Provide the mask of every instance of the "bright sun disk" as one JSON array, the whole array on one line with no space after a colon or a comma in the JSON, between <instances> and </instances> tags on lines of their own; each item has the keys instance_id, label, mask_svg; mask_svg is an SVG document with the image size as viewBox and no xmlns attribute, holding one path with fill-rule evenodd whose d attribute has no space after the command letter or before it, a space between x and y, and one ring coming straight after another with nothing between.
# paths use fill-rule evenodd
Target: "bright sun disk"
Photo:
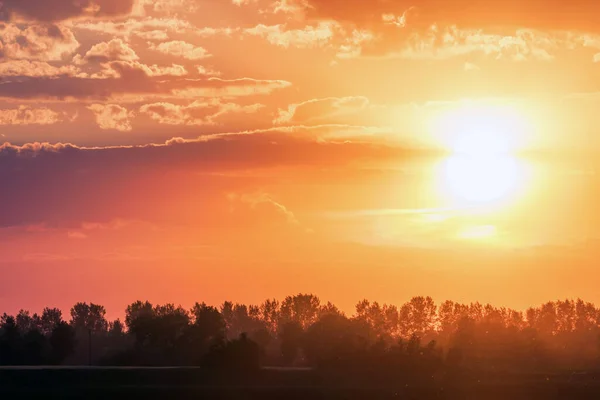
<instances>
[{"instance_id":1,"label":"bright sun disk","mask_svg":"<svg viewBox=\"0 0 600 400\"><path fill-rule=\"evenodd\" d=\"M445 197L451 199L457 206L504 204L515 195L523 177L522 163L514 154L517 148L518 139L525 133L526 125L525 120L513 108L468 105L444 114L440 120L438 137L444 137L443 142L452 154L442 162L439 174L441 190Z\"/></svg>"}]
</instances>

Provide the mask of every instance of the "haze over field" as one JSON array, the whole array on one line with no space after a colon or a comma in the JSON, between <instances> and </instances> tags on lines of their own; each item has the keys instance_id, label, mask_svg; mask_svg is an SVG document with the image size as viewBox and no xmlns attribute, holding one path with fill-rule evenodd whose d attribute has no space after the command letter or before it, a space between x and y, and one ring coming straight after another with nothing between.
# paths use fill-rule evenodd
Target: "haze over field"
<instances>
[{"instance_id":1,"label":"haze over field","mask_svg":"<svg viewBox=\"0 0 600 400\"><path fill-rule=\"evenodd\" d=\"M547 1L377 0L64 0L42 1L0 0L0 282L0 313L54 306L66 310L77 301L93 301L115 311L138 299L189 306L199 298L215 306L226 300L249 303L309 291L336 303L344 311L352 311L357 298L374 298L399 305L416 295L429 294L437 301L480 302L521 309L550 299L578 297L600 304L597 269L600 184L597 174L600 145L596 116L600 100L600 3L578 0L547 5Z\"/></svg>"}]
</instances>

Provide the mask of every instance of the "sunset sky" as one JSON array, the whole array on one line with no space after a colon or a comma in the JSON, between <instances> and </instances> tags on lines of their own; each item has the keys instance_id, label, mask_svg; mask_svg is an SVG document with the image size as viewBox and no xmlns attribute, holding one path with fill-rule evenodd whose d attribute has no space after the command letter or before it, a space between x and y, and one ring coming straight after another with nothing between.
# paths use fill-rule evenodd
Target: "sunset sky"
<instances>
[{"instance_id":1,"label":"sunset sky","mask_svg":"<svg viewBox=\"0 0 600 400\"><path fill-rule=\"evenodd\" d=\"M600 201L598 113L600 109L600 2L585 0L79 0L0 0L0 313L54 306L66 309L78 300L104 304L112 316L137 299L190 305L197 300L219 305L224 299L248 303L310 291L348 311L362 298L399 304L416 295L431 295L435 300L478 301L521 308L555 298L579 297L598 303Z\"/></svg>"}]
</instances>

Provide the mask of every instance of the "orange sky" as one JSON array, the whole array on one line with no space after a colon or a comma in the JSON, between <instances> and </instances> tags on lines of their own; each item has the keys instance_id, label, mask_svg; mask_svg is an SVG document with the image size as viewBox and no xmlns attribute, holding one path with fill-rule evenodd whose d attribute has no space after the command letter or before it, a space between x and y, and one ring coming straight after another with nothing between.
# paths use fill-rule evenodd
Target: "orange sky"
<instances>
[{"instance_id":1,"label":"orange sky","mask_svg":"<svg viewBox=\"0 0 600 400\"><path fill-rule=\"evenodd\" d=\"M0 0L0 282L0 312L27 308L37 312L45 305L67 308L76 301L97 301L116 314L138 298L189 305L196 300L217 304L225 300L253 302L303 291L313 292L349 311L361 297L398 304L415 295L430 295L437 300L480 301L521 308L550 299L579 296L600 304L600 295L595 287L600 191L597 171L600 142L595 121L600 100L600 5L590 1L388 0L109 0Z\"/></svg>"}]
</instances>

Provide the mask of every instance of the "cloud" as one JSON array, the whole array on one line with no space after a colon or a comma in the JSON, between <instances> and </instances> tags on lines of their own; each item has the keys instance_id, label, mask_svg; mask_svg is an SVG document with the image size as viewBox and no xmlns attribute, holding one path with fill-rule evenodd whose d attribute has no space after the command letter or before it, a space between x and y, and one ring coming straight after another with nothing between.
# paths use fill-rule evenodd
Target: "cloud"
<instances>
[{"instance_id":1,"label":"cloud","mask_svg":"<svg viewBox=\"0 0 600 400\"><path fill-rule=\"evenodd\" d=\"M367 30L360 30L354 29L349 37L348 36L340 46L338 51L335 57L342 59L348 59L355 58L359 57L362 53L362 48L363 44L368 43L374 40L375 36L371 31Z\"/></svg>"},{"instance_id":2,"label":"cloud","mask_svg":"<svg viewBox=\"0 0 600 400\"><path fill-rule=\"evenodd\" d=\"M108 17L124 15L131 13L134 5L135 0L54 0L50 1L42 0L3 0L0 9L0 21L28 21L51 22L62 21L75 18L84 17L90 18L97 17Z\"/></svg>"},{"instance_id":3,"label":"cloud","mask_svg":"<svg viewBox=\"0 0 600 400\"><path fill-rule=\"evenodd\" d=\"M106 79L110 78L115 79L122 78L126 74L142 73L148 77L179 77L187 75L188 72L184 66L176 64L169 66L148 65L137 61L113 61L101 65L102 67L101 71L97 73L87 74L81 74L77 77L83 78Z\"/></svg>"},{"instance_id":4,"label":"cloud","mask_svg":"<svg viewBox=\"0 0 600 400\"><path fill-rule=\"evenodd\" d=\"M465 62L464 66L464 70L467 71L473 71L480 70L480 67L477 65L469 62Z\"/></svg>"},{"instance_id":5,"label":"cloud","mask_svg":"<svg viewBox=\"0 0 600 400\"><path fill-rule=\"evenodd\" d=\"M303 5L308 18L334 19L355 24L361 27L373 27L381 23L382 15L402 15L408 10L417 15L424 27L436 23L441 25L454 24L466 28L479 28L493 26L502 26L516 28L531 28L555 30L561 29L598 31L600 24L600 3L583 0L574 0L567 2L557 2L549 6L547 0L530 0L526 2L518 0L493 1L485 0L472 0L467 3L458 1L436 0L417 2L406 0L375 0L367 2L360 0L296 0L292 2L299 6Z\"/></svg>"},{"instance_id":6,"label":"cloud","mask_svg":"<svg viewBox=\"0 0 600 400\"><path fill-rule=\"evenodd\" d=\"M547 32L528 29L506 30L502 33L490 33L483 29L468 29L453 25L442 25L434 24L422 29L414 29L409 26L388 28L383 32L367 31L355 31L340 45L337 57L341 59L361 58L396 58L417 60L432 59L446 59L473 54L477 54L498 60L521 61L531 60L540 61L551 61L559 51L589 48L600 49L600 42L595 35L574 34L567 32Z\"/></svg>"},{"instance_id":7,"label":"cloud","mask_svg":"<svg viewBox=\"0 0 600 400\"><path fill-rule=\"evenodd\" d=\"M115 61L108 64L108 69L99 74L82 77L59 76L55 78L39 77L4 82L0 87L0 98L11 99L43 99L49 101L77 99L82 100L101 100L138 101L151 98L170 98L219 97L228 96L233 97L266 94L289 87L291 82L276 80L258 80L249 78L225 79L213 77L206 79L185 79L176 76L187 73L183 67L175 65L168 67L150 66L136 62ZM172 79L163 79L168 75Z\"/></svg>"},{"instance_id":8,"label":"cloud","mask_svg":"<svg viewBox=\"0 0 600 400\"><path fill-rule=\"evenodd\" d=\"M146 18L131 18L124 21L112 21L76 22L72 24L74 29L84 30L112 37L116 37L129 38L133 36L151 40L162 40L166 39L171 35L192 34L201 37L210 37L218 35L230 35L235 30L231 28L197 28L188 21L174 17L164 18L144 17Z\"/></svg>"},{"instance_id":9,"label":"cloud","mask_svg":"<svg viewBox=\"0 0 600 400\"><path fill-rule=\"evenodd\" d=\"M196 67L198 74L206 76L220 76L221 74L221 72L201 65L197 65Z\"/></svg>"},{"instance_id":10,"label":"cloud","mask_svg":"<svg viewBox=\"0 0 600 400\"><path fill-rule=\"evenodd\" d=\"M22 26L14 24L0 24L0 42L1 46L0 59L52 61L60 61L72 55L79 48L79 43L70 29L64 26L52 25L28 25Z\"/></svg>"},{"instance_id":11,"label":"cloud","mask_svg":"<svg viewBox=\"0 0 600 400\"><path fill-rule=\"evenodd\" d=\"M329 44L334 36L335 32L338 28L338 24L334 21L320 21L317 26L307 26L302 29L288 29L283 25L275 25L269 26L262 24L249 28L244 31L246 34L265 38L271 44L286 48L292 47L303 48L320 47Z\"/></svg>"},{"instance_id":12,"label":"cloud","mask_svg":"<svg viewBox=\"0 0 600 400\"><path fill-rule=\"evenodd\" d=\"M230 96L234 97L255 95L264 94L269 94L276 90L288 88L292 85L290 82L282 80L274 80L246 78L229 79L225 79L212 77L205 81L206 85L199 85L199 87L192 85L182 89L176 89L172 92L177 96L184 97L199 97L203 96L212 97L225 97Z\"/></svg>"},{"instance_id":13,"label":"cloud","mask_svg":"<svg viewBox=\"0 0 600 400\"><path fill-rule=\"evenodd\" d=\"M80 228L86 231L99 230L119 230L131 225L137 221L126 220L120 219L114 219L108 222L83 222Z\"/></svg>"},{"instance_id":14,"label":"cloud","mask_svg":"<svg viewBox=\"0 0 600 400\"><path fill-rule=\"evenodd\" d=\"M78 231L68 231L68 233L67 234L69 239L75 239L79 240L83 239L87 239L88 237L85 233Z\"/></svg>"},{"instance_id":15,"label":"cloud","mask_svg":"<svg viewBox=\"0 0 600 400\"><path fill-rule=\"evenodd\" d=\"M168 66L148 65L138 61L139 57L131 47L121 39L117 38L107 42L102 42L95 45L83 56L77 54L73 59L73 63L79 66L95 67L100 66L100 71L92 72L82 72L77 75L78 78L92 78L94 79L121 78L123 71L137 71L142 73L149 77L180 76L184 76L188 73L184 66L175 64Z\"/></svg>"},{"instance_id":16,"label":"cloud","mask_svg":"<svg viewBox=\"0 0 600 400\"><path fill-rule=\"evenodd\" d=\"M24 77L54 77L63 75L74 76L80 71L76 66L72 65L55 66L48 63L40 61L18 60L14 60L0 63L0 77L13 77L17 76Z\"/></svg>"},{"instance_id":17,"label":"cloud","mask_svg":"<svg viewBox=\"0 0 600 400\"><path fill-rule=\"evenodd\" d=\"M300 124L351 114L365 110L369 105L369 99L360 95L355 97L346 97L338 98L334 97L310 100L300 103L290 105L287 109L279 109L277 118L273 122L276 124Z\"/></svg>"},{"instance_id":18,"label":"cloud","mask_svg":"<svg viewBox=\"0 0 600 400\"><path fill-rule=\"evenodd\" d=\"M414 33L410 35L405 46L390 55L402 58L431 59L443 59L477 52L486 55L491 55L498 59L506 59L517 61L532 59L547 61L553 59L551 53L560 46L561 38L540 32L521 29L512 34L503 35L495 34L487 34L480 30L472 30L460 29L455 26L440 28L434 25L423 33ZM566 40L562 40L562 44L566 44Z\"/></svg>"},{"instance_id":19,"label":"cloud","mask_svg":"<svg viewBox=\"0 0 600 400\"><path fill-rule=\"evenodd\" d=\"M277 0L272 2L267 9L270 12L274 14L279 14L279 13L296 15L301 16L307 6L306 1L288 0Z\"/></svg>"},{"instance_id":20,"label":"cloud","mask_svg":"<svg viewBox=\"0 0 600 400\"><path fill-rule=\"evenodd\" d=\"M195 0L140 0L139 4L143 7L145 7L157 13L163 13L170 14L183 11L189 13L197 11L200 6Z\"/></svg>"},{"instance_id":21,"label":"cloud","mask_svg":"<svg viewBox=\"0 0 600 400\"><path fill-rule=\"evenodd\" d=\"M244 106L233 103L222 103L218 100L210 101L197 101L185 106L168 103L156 103L144 105L140 108L140 112L146 114L152 119L162 124L177 125L211 125L216 124L218 119L229 114L236 113L254 113L264 107L262 104L255 104Z\"/></svg>"},{"instance_id":22,"label":"cloud","mask_svg":"<svg viewBox=\"0 0 600 400\"><path fill-rule=\"evenodd\" d=\"M198 46L182 41L171 41L167 42L161 43L157 45L153 44L150 45L150 50L161 52L161 53L177 57L181 57L190 60L198 60L207 58L212 56L202 47Z\"/></svg>"},{"instance_id":23,"label":"cloud","mask_svg":"<svg viewBox=\"0 0 600 400\"><path fill-rule=\"evenodd\" d=\"M95 115L97 124L102 129L112 129L124 132L132 131L131 120L135 115L134 113L121 106L113 104L103 105L105 104L93 104L88 107Z\"/></svg>"},{"instance_id":24,"label":"cloud","mask_svg":"<svg viewBox=\"0 0 600 400\"><path fill-rule=\"evenodd\" d=\"M600 5L582 0L576 0L578 7L565 2L549 8L544 0L529 1L524 4L518 0L501 1L474 0L466 6L459 2L435 0L417 4L404 0L375 0L368 2L360 0L286 0L285 5L303 9L305 22L322 24L332 22L335 34L328 41L338 47L337 58L346 59L361 57L394 57L410 59L436 59L454 57L472 53L479 53L513 61L536 60L551 60L557 51L589 46L576 37L583 32L599 32L600 20ZM285 25L260 25L246 30L245 33L264 37L272 43L285 47L292 47L295 38L299 44L303 44L303 39L320 30L287 29ZM317 44L327 42L324 36L321 42L315 39Z\"/></svg>"},{"instance_id":25,"label":"cloud","mask_svg":"<svg viewBox=\"0 0 600 400\"><path fill-rule=\"evenodd\" d=\"M51 125L62 121L64 116L57 112L46 108L33 108L26 106L21 106L14 109L0 109L0 125Z\"/></svg>"},{"instance_id":26,"label":"cloud","mask_svg":"<svg viewBox=\"0 0 600 400\"><path fill-rule=\"evenodd\" d=\"M151 30L149 31L139 31L135 32L135 35L143 39L148 40L160 41L165 40L169 38L167 32L160 30Z\"/></svg>"},{"instance_id":27,"label":"cloud","mask_svg":"<svg viewBox=\"0 0 600 400\"><path fill-rule=\"evenodd\" d=\"M392 13L386 14L382 14L382 20L384 24L389 24L394 25L397 27L404 28L407 26L409 18L416 12L417 8L413 6L406 10L400 15L396 15Z\"/></svg>"},{"instance_id":28,"label":"cloud","mask_svg":"<svg viewBox=\"0 0 600 400\"><path fill-rule=\"evenodd\" d=\"M135 61L139 60L139 56L135 52L128 44L117 38L107 42L102 42L95 45L82 57L84 58L77 57L74 61L77 63L87 62L94 63L105 63L113 61Z\"/></svg>"},{"instance_id":29,"label":"cloud","mask_svg":"<svg viewBox=\"0 0 600 400\"><path fill-rule=\"evenodd\" d=\"M280 203L276 201L268 193L260 192L255 193L247 193L245 194L231 193L227 195L231 215L236 224L249 228L258 226L283 227L299 227L300 224L294 213Z\"/></svg>"},{"instance_id":30,"label":"cloud","mask_svg":"<svg viewBox=\"0 0 600 400\"><path fill-rule=\"evenodd\" d=\"M156 223L167 220L171 223L218 223L223 216L214 213L211 207L222 207L225 214L229 212L223 203L223 193L238 192L243 185L239 180L218 180L215 174L231 171L246 171L258 168L299 166L321 168L346 165L354 160L397 160L404 156L405 150L370 143L328 142L316 139L323 134L343 128L325 127L296 127L286 129L245 132L201 137L195 140L174 139L162 144L136 146L81 147L70 144L31 143L20 146L5 144L0 146L0 212L0 226L29 225L43 222L51 226L58 224L79 224L83 221L110 221L116 219L141 220ZM212 210L208 213L191 212L196 208ZM65 208L65 198L70 204Z\"/></svg>"}]
</instances>

